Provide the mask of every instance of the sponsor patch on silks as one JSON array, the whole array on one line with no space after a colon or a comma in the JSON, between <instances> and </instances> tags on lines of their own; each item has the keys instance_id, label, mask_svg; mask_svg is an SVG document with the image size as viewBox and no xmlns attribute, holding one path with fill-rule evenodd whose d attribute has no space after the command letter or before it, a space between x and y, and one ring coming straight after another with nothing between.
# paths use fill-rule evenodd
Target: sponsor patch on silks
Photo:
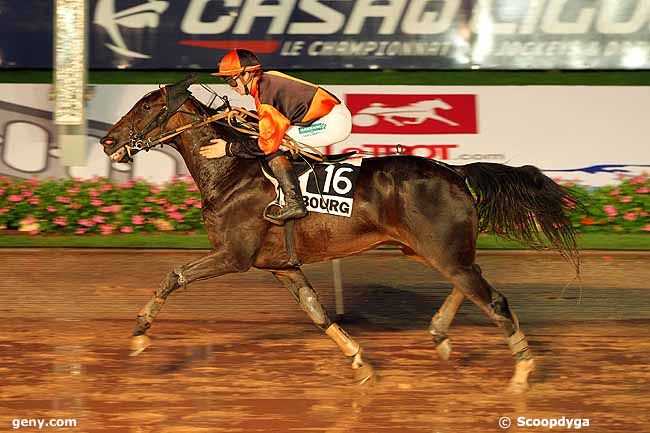
<instances>
[{"instance_id":1,"label":"sponsor patch on silks","mask_svg":"<svg viewBox=\"0 0 650 433\"><path fill-rule=\"evenodd\" d=\"M326 124L321 122L317 122L307 126L298 127L298 131L301 136L310 136L315 135L321 132L326 129Z\"/></svg>"},{"instance_id":2,"label":"sponsor patch on silks","mask_svg":"<svg viewBox=\"0 0 650 433\"><path fill-rule=\"evenodd\" d=\"M351 217L353 206L353 198L357 177L361 167L362 159L358 158L339 163L317 163L311 168L302 173L298 173L301 190L306 207L309 211L347 217ZM278 196L274 202L284 205L284 195L276 180L264 173L276 187Z\"/></svg>"}]
</instances>

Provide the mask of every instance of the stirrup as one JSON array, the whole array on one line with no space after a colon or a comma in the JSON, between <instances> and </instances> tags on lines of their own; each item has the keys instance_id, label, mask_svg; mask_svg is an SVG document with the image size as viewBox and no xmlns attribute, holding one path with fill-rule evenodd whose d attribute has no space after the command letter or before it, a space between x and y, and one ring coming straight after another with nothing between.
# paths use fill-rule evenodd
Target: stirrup
<instances>
[{"instance_id":1,"label":"stirrup","mask_svg":"<svg viewBox=\"0 0 650 433\"><path fill-rule=\"evenodd\" d=\"M273 202L266 206L264 211L263 216L268 221L278 225L284 225L286 221L298 219L305 217L308 213L306 207L295 207L290 205L290 203L286 203L285 206L279 206L277 202ZM279 211L280 215L274 217L270 212L272 206L276 206L280 209Z\"/></svg>"},{"instance_id":2,"label":"stirrup","mask_svg":"<svg viewBox=\"0 0 650 433\"><path fill-rule=\"evenodd\" d=\"M274 224L279 226L283 226L285 224L286 220L280 220L273 218L272 217L268 215L268 210L273 206L281 207L278 203L274 202L270 202L272 203L267 204L263 212L263 218L268 221Z\"/></svg>"}]
</instances>

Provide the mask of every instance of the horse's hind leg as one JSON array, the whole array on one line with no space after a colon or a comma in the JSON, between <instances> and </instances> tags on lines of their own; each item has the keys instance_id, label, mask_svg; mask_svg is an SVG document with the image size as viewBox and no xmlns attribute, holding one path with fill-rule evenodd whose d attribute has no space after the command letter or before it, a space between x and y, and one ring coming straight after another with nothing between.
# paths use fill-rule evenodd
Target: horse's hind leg
<instances>
[{"instance_id":1,"label":"horse's hind leg","mask_svg":"<svg viewBox=\"0 0 650 433\"><path fill-rule=\"evenodd\" d=\"M455 287L447 297L442 305L432 318L430 324L429 331L433 338L439 358L447 361L452 351L451 343L447 334L448 330L465 298L461 290ZM424 258L418 255L410 248L404 246L401 251L407 256L429 267L433 268L434 266Z\"/></svg>"},{"instance_id":2,"label":"horse's hind leg","mask_svg":"<svg viewBox=\"0 0 650 433\"><path fill-rule=\"evenodd\" d=\"M132 356L136 356L148 347L152 343L146 334L170 294L180 287L184 287L192 282L225 274L245 270L246 265L238 266L236 261L230 260L228 255L221 252L217 252L194 261L170 271L162 281L159 287L138 314L130 346Z\"/></svg>"},{"instance_id":3,"label":"horse's hind leg","mask_svg":"<svg viewBox=\"0 0 650 433\"><path fill-rule=\"evenodd\" d=\"M324 308L320 302L316 293L298 266L290 269L276 270L271 271L278 280L286 286L294 298L311 319L315 325L325 332L337 345L346 357L347 356L351 360L355 381L361 383L365 383L375 375L371 365L363 360L362 355L362 350L358 342L353 339L336 323L332 323Z\"/></svg>"},{"instance_id":4,"label":"horse's hind leg","mask_svg":"<svg viewBox=\"0 0 650 433\"><path fill-rule=\"evenodd\" d=\"M461 290L464 295L478 306L503 332L516 362L515 372L511 380L511 390L517 392L525 390L528 386L527 379L534 366L533 357L525 335L521 330L516 316L508 304L506 297L496 290L482 277L480 269L476 263L468 266L461 266L452 270L448 269L444 270L457 288Z\"/></svg>"}]
</instances>

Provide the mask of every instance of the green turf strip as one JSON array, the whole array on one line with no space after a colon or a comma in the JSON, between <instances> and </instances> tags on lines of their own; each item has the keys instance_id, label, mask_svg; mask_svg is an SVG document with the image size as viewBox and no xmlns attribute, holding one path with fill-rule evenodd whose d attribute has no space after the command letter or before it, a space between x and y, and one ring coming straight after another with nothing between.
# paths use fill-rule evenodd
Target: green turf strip
<instances>
[{"instance_id":1,"label":"green turf strip","mask_svg":"<svg viewBox=\"0 0 650 433\"><path fill-rule=\"evenodd\" d=\"M361 84L388 85L404 84L409 85L554 85L628 85L645 86L650 85L650 71L629 70L625 71L489 71L485 70L471 71L369 71L362 70L350 71L337 70L331 71L300 71L294 70L286 72L299 78L320 84L334 84L357 85ZM89 71L89 84L153 84L174 82L184 77L186 71L162 71L158 70L144 71L124 70L126 71ZM48 70L22 70L2 69L0 73L0 83L52 83L52 72ZM206 83L221 83L218 78L210 76L208 70L198 71L202 81Z\"/></svg>"},{"instance_id":2,"label":"green turf strip","mask_svg":"<svg viewBox=\"0 0 650 433\"><path fill-rule=\"evenodd\" d=\"M105 236L95 235L76 236L72 235L55 235L41 236L19 235L0 235L0 247L74 247L107 248L180 248L200 249L210 248L206 234L154 233L148 234L125 234ZM579 236L579 246L583 249L626 250L650 250L650 234L587 234ZM515 242L507 241L491 236L483 236L479 237L479 248L486 249L523 249L521 245Z\"/></svg>"}]
</instances>

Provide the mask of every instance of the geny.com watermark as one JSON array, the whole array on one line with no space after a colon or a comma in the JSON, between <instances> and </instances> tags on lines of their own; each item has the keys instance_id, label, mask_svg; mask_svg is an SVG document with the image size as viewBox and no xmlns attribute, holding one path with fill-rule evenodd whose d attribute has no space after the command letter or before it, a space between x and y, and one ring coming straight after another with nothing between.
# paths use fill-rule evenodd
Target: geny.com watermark
<instances>
[{"instance_id":1,"label":"geny.com watermark","mask_svg":"<svg viewBox=\"0 0 650 433\"><path fill-rule=\"evenodd\" d=\"M590 423L590 419L574 418L567 418L563 416L560 418L529 418L522 416L515 418L514 425L518 427L546 427L549 429L559 428L568 429L580 429L584 427L589 427ZM501 428L506 429L510 428L513 424L513 421L508 417L503 416L499 419L498 423Z\"/></svg>"},{"instance_id":2,"label":"geny.com watermark","mask_svg":"<svg viewBox=\"0 0 650 433\"><path fill-rule=\"evenodd\" d=\"M25 427L36 427L40 430L44 428L55 427L76 427L77 423L76 419L12 419L12 429L19 429Z\"/></svg>"}]
</instances>

